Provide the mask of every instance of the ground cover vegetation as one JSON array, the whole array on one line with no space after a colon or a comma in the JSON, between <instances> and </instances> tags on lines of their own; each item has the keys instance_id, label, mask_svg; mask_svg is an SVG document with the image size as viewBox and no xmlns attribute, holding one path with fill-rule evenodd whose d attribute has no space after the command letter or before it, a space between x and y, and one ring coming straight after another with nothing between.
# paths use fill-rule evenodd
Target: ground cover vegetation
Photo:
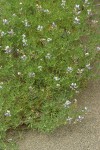
<instances>
[{"instance_id":1,"label":"ground cover vegetation","mask_svg":"<svg viewBox=\"0 0 100 150\"><path fill-rule=\"evenodd\" d=\"M61 125L69 123L75 123L82 120L83 116L80 114L87 110L86 106L83 111L77 111L77 101L74 97L85 84L85 82L89 79L91 72L93 63L96 59L97 54L100 50L98 37L95 26L98 24L98 21L93 18L95 12L94 5L92 0L45 0L15 0L17 1L9 0L1 0L0 3L0 143L1 149L7 149L5 144L6 140L5 137L7 129L15 129L19 126L24 124L30 128L37 129L40 131L50 132ZM7 144L11 144L10 140Z\"/></svg>"}]
</instances>

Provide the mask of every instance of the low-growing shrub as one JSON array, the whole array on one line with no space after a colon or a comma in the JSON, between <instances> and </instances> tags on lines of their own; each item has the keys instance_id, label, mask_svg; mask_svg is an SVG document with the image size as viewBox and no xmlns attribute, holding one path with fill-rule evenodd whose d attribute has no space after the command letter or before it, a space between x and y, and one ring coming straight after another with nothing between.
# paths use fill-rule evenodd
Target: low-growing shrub
<instances>
[{"instance_id":1,"label":"low-growing shrub","mask_svg":"<svg viewBox=\"0 0 100 150\"><path fill-rule=\"evenodd\" d=\"M26 124L28 127L48 132L52 131L59 126L75 120L79 116L80 112L77 112L76 105L77 101L73 98L78 92L79 94L79 89L84 85L88 78L90 74L92 67L91 65L94 61L96 57L97 52L95 48L98 44L98 39L97 35L94 36L95 32L96 20L93 20L94 9L93 7L92 0L73 0L75 1L67 0L23 0L19 1L7 0L1 0L0 3L1 18L0 23L0 134L0 138L3 139L5 138L5 132L9 129L18 127L20 125ZM83 119L80 116L79 119Z\"/></svg>"}]
</instances>

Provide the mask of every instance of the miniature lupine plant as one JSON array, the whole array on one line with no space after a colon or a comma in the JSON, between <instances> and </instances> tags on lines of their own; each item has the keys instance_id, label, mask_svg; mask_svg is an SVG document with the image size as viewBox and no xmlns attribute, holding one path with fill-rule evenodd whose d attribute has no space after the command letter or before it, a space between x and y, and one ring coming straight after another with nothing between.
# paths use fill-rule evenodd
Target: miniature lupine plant
<instances>
[{"instance_id":1,"label":"miniature lupine plant","mask_svg":"<svg viewBox=\"0 0 100 150\"><path fill-rule=\"evenodd\" d=\"M0 3L1 8L0 9L1 13L0 24L0 131L1 135L10 128L15 128L21 125L25 124L29 127L48 132L53 130L57 127L63 124L67 124L69 122L74 122L77 118L76 122L83 119L80 112L75 111L77 102L73 100L76 93L79 93L79 90L87 79L92 69L91 64L95 61L96 55L100 50L96 36L92 38L96 31L92 29L91 23L96 24L99 22L94 19L90 24L88 21L92 16L94 12L93 7L92 0L76 0L72 1L68 0L52 0L48 1L42 0L25 0L17 1L1 0ZM97 46L97 51L95 50L95 46ZM0 137L2 139L3 136Z\"/></svg>"}]
</instances>

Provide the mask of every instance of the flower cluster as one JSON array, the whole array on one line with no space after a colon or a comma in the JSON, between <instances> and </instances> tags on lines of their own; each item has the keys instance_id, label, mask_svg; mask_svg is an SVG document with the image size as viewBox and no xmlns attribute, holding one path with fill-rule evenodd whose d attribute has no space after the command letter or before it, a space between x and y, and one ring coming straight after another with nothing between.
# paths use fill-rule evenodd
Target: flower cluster
<instances>
[{"instance_id":1,"label":"flower cluster","mask_svg":"<svg viewBox=\"0 0 100 150\"><path fill-rule=\"evenodd\" d=\"M61 4L62 8L65 8L66 2L66 0L62 0Z\"/></svg>"},{"instance_id":2,"label":"flower cluster","mask_svg":"<svg viewBox=\"0 0 100 150\"><path fill-rule=\"evenodd\" d=\"M42 71L43 66L42 68L42 66L38 66L39 71Z\"/></svg>"},{"instance_id":3,"label":"flower cluster","mask_svg":"<svg viewBox=\"0 0 100 150\"><path fill-rule=\"evenodd\" d=\"M30 24L29 24L27 19L26 19L23 21L21 22L24 23L25 28L26 27L30 27Z\"/></svg>"},{"instance_id":4,"label":"flower cluster","mask_svg":"<svg viewBox=\"0 0 100 150\"><path fill-rule=\"evenodd\" d=\"M28 45L27 42L26 35L24 33L22 36L22 40L23 46L27 46Z\"/></svg>"},{"instance_id":5,"label":"flower cluster","mask_svg":"<svg viewBox=\"0 0 100 150\"><path fill-rule=\"evenodd\" d=\"M67 73L72 73L73 69L72 67L68 67L67 69Z\"/></svg>"},{"instance_id":6,"label":"flower cluster","mask_svg":"<svg viewBox=\"0 0 100 150\"><path fill-rule=\"evenodd\" d=\"M99 46L96 48L98 52L99 50L100 52L100 47Z\"/></svg>"},{"instance_id":7,"label":"flower cluster","mask_svg":"<svg viewBox=\"0 0 100 150\"><path fill-rule=\"evenodd\" d=\"M80 5L76 4L74 8L74 12L77 16L78 15L81 13Z\"/></svg>"},{"instance_id":8,"label":"flower cluster","mask_svg":"<svg viewBox=\"0 0 100 150\"><path fill-rule=\"evenodd\" d=\"M74 23L76 24L80 24L80 19L77 17L74 18Z\"/></svg>"},{"instance_id":9,"label":"flower cluster","mask_svg":"<svg viewBox=\"0 0 100 150\"><path fill-rule=\"evenodd\" d=\"M70 124L71 124L73 119L72 117L68 116L69 117L65 120Z\"/></svg>"},{"instance_id":10,"label":"flower cluster","mask_svg":"<svg viewBox=\"0 0 100 150\"><path fill-rule=\"evenodd\" d=\"M78 74L82 74L84 70L84 68L80 69L78 68L77 72Z\"/></svg>"},{"instance_id":11,"label":"flower cluster","mask_svg":"<svg viewBox=\"0 0 100 150\"><path fill-rule=\"evenodd\" d=\"M8 46L6 46L4 50L6 51L4 52L8 54L11 53L12 49Z\"/></svg>"},{"instance_id":12,"label":"flower cluster","mask_svg":"<svg viewBox=\"0 0 100 150\"><path fill-rule=\"evenodd\" d=\"M76 83L71 83L70 88L73 90L77 89L78 87Z\"/></svg>"},{"instance_id":13,"label":"flower cluster","mask_svg":"<svg viewBox=\"0 0 100 150\"><path fill-rule=\"evenodd\" d=\"M49 9L44 9L41 5L37 4L36 3L36 7L38 11L43 12L47 14L51 14L50 13Z\"/></svg>"},{"instance_id":14,"label":"flower cluster","mask_svg":"<svg viewBox=\"0 0 100 150\"><path fill-rule=\"evenodd\" d=\"M37 29L38 31L42 31L43 30L43 26L39 25L38 25Z\"/></svg>"},{"instance_id":15,"label":"flower cluster","mask_svg":"<svg viewBox=\"0 0 100 150\"><path fill-rule=\"evenodd\" d=\"M59 81L60 79L60 78L55 76L54 79L55 81Z\"/></svg>"},{"instance_id":16,"label":"flower cluster","mask_svg":"<svg viewBox=\"0 0 100 150\"><path fill-rule=\"evenodd\" d=\"M47 53L45 57L45 58L50 59L51 58L51 54L49 53Z\"/></svg>"},{"instance_id":17,"label":"flower cluster","mask_svg":"<svg viewBox=\"0 0 100 150\"><path fill-rule=\"evenodd\" d=\"M14 34L14 32L12 28L9 32L8 30L8 34L13 36Z\"/></svg>"},{"instance_id":18,"label":"flower cluster","mask_svg":"<svg viewBox=\"0 0 100 150\"><path fill-rule=\"evenodd\" d=\"M0 32L2 38L4 36L7 34L3 31Z\"/></svg>"},{"instance_id":19,"label":"flower cluster","mask_svg":"<svg viewBox=\"0 0 100 150\"><path fill-rule=\"evenodd\" d=\"M25 54L21 56L21 59L25 61L27 58L27 56Z\"/></svg>"},{"instance_id":20,"label":"flower cluster","mask_svg":"<svg viewBox=\"0 0 100 150\"><path fill-rule=\"evenodd\" d=\"M30 72L28 75L30 78L35 77L35 73L34 72Z\"/></svg>"},{"instance_id":21,"label":"flower cluster","mask_svg":"<svg viewBox=\"0 0 100 150\"><path fill-rule=\"evenodd\" d=\"M4 115L7 117L11 117L10 109L9 111L8 109Z\"/></svg>"},{"instance_id":22,"label":"flower cluster","mask_svg":"<svg viewBox=\"0 0 100 150\"><path fill-rule=\"evenodd\" d=\"M64 105L65 108L69 108L70 104L71 106L71 101L67 100Z\"/></svg>"},{"instance_id":23,"label":"flower cluster","mask_svg":"<svg viewBox=\"0 0 100 150\"><path fill-rule=\"evenodd\" d=\"M92 68L90 64L91 63L87 64L86 63L86 68L89 70L93 69Z\"/></svg>"},{"instance_id":24,"label":"flower cluster","mask_svg":"<svg viewBox=\"0 0 100 150\"><path fill-rule=\"evenodd\" d=\"M9 23L10 22L6 19L3 19L3 25L8 25Z\"/></svg>"}]
</instances>

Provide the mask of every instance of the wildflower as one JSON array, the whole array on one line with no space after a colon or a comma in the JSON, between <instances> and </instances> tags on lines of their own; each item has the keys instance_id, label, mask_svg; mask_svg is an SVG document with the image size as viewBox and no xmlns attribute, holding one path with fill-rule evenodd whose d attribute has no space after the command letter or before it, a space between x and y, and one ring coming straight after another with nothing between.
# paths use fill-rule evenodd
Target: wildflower
<instances>
[{"instance_id":1,"label":"wildflower","mask_svg":"<svg viewBox=\"0 0 100 150\"><path fill-rule=\"evenodd\" d=\"M14 32L12 28L9 32L8 30L8 34L13 35L14 35Z\"/></svg>"},{"instance_id":2,"label":"wildflower","mask_svg":"<svg viewBox=\"0 0 100 150\"><path fill-rule=\"evenodd\" d=\"M56 28L57 26L54 21L52 24L52 28Z\"/></svg>"},{"instance_id":3,"label":"wildflower","mask_svg":"<svg viewBox=\"0 0 100 150\"><path fill-rule=\"evenodd\" d=\"M24 34L21 36L24 38L27 36Z\"/></svg>"},{"instance_id":4,"label":"wildflower","mask_svg":"<svg viewBox=\"0 0 100 150\"><path fill-rule=\"evenodd\" d=\"M44 9L43 12L48 13L49 13L49 10L48 9Z\"/></svg>"},{"instance_id":5,"label":"wildflower","mask_svg":"<svg viewBox=\"0 0 100 150\"><path fill-rule=\"evenodd\" d=\"M82 108L82 112L85 112L85 114L88 110L89 109L85 106L83 110Z\"/></svg>"},{"instance_id":6,"label":"wildflower","mask_svg":"<svg viewBox=\"0 0 100 150\"><path fill-rule=\"evenodd\" d=\"M67 70L67 72L71 73L73 70L73 68L72 67L68 67Z\"/></svg>"},{"instance_id":7,"label":"wildflower","mask_svg":"<svg viewBox=\"0 0 100 150\"><path fill-rule=\"evenodd\" d=\"M47 38L47 42L49 42L53 40L51 38Z\"/></svg>"},{"instance_id":8,"label":"wildflower","mask_svg":"<svg viewBox=\"0 0 100 150\"><path fill-rule=\"evenodd\" d=\"M1 36L4 36L6 33L3 31L1 31Z\"/></svg>"},{"instance_id":9,"label":"wildflower","mask_svg":"<svg viewBox=\"0 0 100 150\"><path fill-rule=\"evenodd\" d=\"M77 17L74 18L74 23L76 24L80 24L80 19Z\"/></svg>"},{"instance_id":10,"label":"wildflower","mask_svg":"<svg viewBox=\"0 0 100 150\"><path fill-rule=\"evenodd\" d=\"M3 25L5 25L9 24L9 21L7 19L3 19Z\"/></svg>"},{"instance_id":11,"label":"wildflower","mask_svg":"<svg viewBox=\"0 0 100 150\"><path fill-rule=\"evenodd\" d=\"M8 53L6 54L11 53L12 50L11 49L9 46L6 46L5 49L5 53Z\"/></svg>"},{"instance_id":12,"label":"wildflower","mask_svg":"<svg viewBox=\"0 0 100 150\"><path fill-rule=\"evenodd\" d=\"M2 37L7 34L3 31L1 31L1 37Z\"/></svg>"},{"instance_id":13,"label":"wildflower","mask_svg":"<svg viewBox=\"0 0 100 150\"><path fill-rule=\"evenodd\" d=\"M70 88L74 90L78 88L78 87L76 83L72 83L70 86Z\"/></svg>"},{"instance_id":14,"label":"wildflower","mask_svg":"<svg viewBox=\"0 0 100 150\"><path fill-rule=\"evenodd\" d=\"M42 42L47 40L45 38L41 38L40 41Z\"/></svg>"},{"instance_id":15,"label":"wildflower","mask_svg":"<svg viewBox=\"0 0 100 150\"><path fill-rule=\"evenodd\" d=\"M77 103L77 99L74 99L74 103L78 104Z\"/></svg>"},{"instance_id":16,"label":"wildflower","mask_svg":"<svg viewBox=\"0 0 100 150\"><path fill-rule=\"evenodd\" d=\"M85 106L85 108L83 109L87 110L89 109Z\"/></svg>"},{"instance_id":17,"label":"wildflower","mask_svg":"<svg viewBox=\"0 0 100 150\"><path fill-rule=\"evenodd\" d=\"M41 38L40 41L42 45L46 45L47 43L46 39L45 38Z\"/></svg>"},{"instance_id":18,"label":"wildflower","mask_svg":"<svg viewBox=\"0 0 100 150\"><path fill-rule=\"evenodd\" d=\"M81 11L79 11L75 13L77 14L77 15L81 13Z\"/></svg>"},{"instance_id":19,"label":"wildflower","mask_svg":"<svg viewBox=\"0 0 100 150\"><path fill-rule=\"evenodd\" d=\"M87 11L88 15L89 15L93 14L91 13L91 9L88 9Z\"/></svg>"},{"instance_id":20,"label":"wildflower","mask_svg":"<svg viewBox=\"0 0 100 150\"><path fill-rule=\"evenodd\" d=\"M66 0L62 0L61 6L64 8L66 4Z\"/></svg>"},{"instance_id":21,"label":"wildflower","mask_svg":"<svg viewBox=\"0 0 100 150\"><path fill-rule=\"evenodd\" d=\"M28 45L27 44L27 40L26 39L22 39L23 45L24 46Z\"/></svg>"},{"instance_id":22,"label":"wildflower","mask_svg":"<svg viewBox=\"0 0 100 150\"><path fill-rule=\"evenodd\" d=\"M24 55L20 57L22 58L21 59L25 61L27 58L27 57L28 56Z\"/></svg>"},{"instance_id":23,"label":"wildflower","mask_svg":"<svg viewBox=\"0 0 100 150\"><path fill-rule=\"evenodd\" d=\"M14 13L15 14L11 15L15 17L17 15Z\"/></svg>"},{"instance_id":24,"label":"wildflower","mask_svg":"<svg viewBox=\"0 0 100 150\"><path fill-rule=\"evenodd\" d=\"M79 91L76 90L75 93L78 94L79 94Z\"/></svg>"},{"instance_id":25,"label":"wildflower","mask_svg":"<svg viewBox=\"0 0 100 150\"><path fill-rule=\"evenodd\" d=\"M60 87L60 84L56 84L57 87Z\"/></svg>"},{"instance_id":26,"label":"wildflower","mask_svg":"<svg viewBox=\"0 0 100 150\"><path fill-rule=\"evenodd\" d=\"M10 142L14 139L10 138L6 141Z\"/></svg>"},{"instance_id":27,"label":"wildflower","mask_svg":"<svg viewBox=\"0 0 100 150\"><path fill-rule=\"evenodd\" d=\"M8 111L3 115L8 116L10 117L11 115L10 110L6 110Z\"/></svg>"},{"instance_id":28,"label":"wildflower","mask_svg":"<svg viewBox=\"0 0 100 150\"><path fill-rule=\"evenodd\" d=\"M35 73L33 72L31 72L28 74L30 78L33 77L35 77Z\"/></svg>"},{"instance_id":29,"label":"wildflower","mask_svg":"<svg viewBox=\"0 0 100 150\"><path fill-rule=\"evenodd\" d=\"M42 6L37 4L36 5L37 9L41 11L42 10Z\"/></svg>"},{"instance_id":30,"label":"wildflower","mask_svg":"<svg viewBox=\"0 0 100 150\"><path fill-rule=\"evenodd\" d=\"M29 90L32 91L33 89L33 87L31 86L29 86Z\"/></svg>"},{"instance_id":31,"label":"wildflower","mask_svg":"<svg viewBox=\"0 0 100 150\"><path fill-rule=\"evenodd\" d=\"M22 38L23 46L27 46L27 39L25 39L26 37L25 33L24 35L23 33Z\"/></svg>"},{"instance_id":32,"label":"wildflower","mask_svg":"<svg viewBox=\"0 0 100 150\"><path fill-rule=\"evenodd\" d=\"M72 118L68 116L68 118L66 119L69 123L70 125L71 123L73 118Z\"/></svg>"},{"instance_id":33,"label":"wildflower","mask_svg":"<svg viewBox=\"0 0 100 150\"><path fill-rule=\"evenodd\" d=\"M42 31L43 30L43 26L39 25L38 25L37 29L38 31Z\"/></svg>"},{"instance_id":34,"label":"wildflower","mask_svg":"<svg viewBox=\"0 0 100 150\"><path fill-rule=\"evenodd\" d=\"M91 4L87 1L89 0L85 0L85 4Z\"/></svg>"},{"instance_id":35,"label":"wildflower","mask_svg":"<svg viewBox=\"0 0 100 150\"><path fill-rule=\"evenodd\" d=\"M85 52L85 56L89 56L89 55L88 51L86 54Z\"/></svg>"},{"instance_id":36,"label":"wildflower","mask_svg":"<svg viewBox=\"0 0 100 150\"><path fill-rule=\"evenodd\" d=\"M19 75L21 75L21 72L16 73Z\"/></svg>"},{"instance_id":37,"label":"wildflower","mask_svg":"<svg viewBox=\"0 0 100 150\"><path fill-rule=\"evenodd\" d=\"M84 70L85 69L78 69L77 73L80 74L82 74Z\"/></svg>"},{"instance_id":38,"label":"wildflower","mask_svg":"<svg viewBox=\"0 0 100 150\"><path fill-rule=\"evenodd\" d=\"M76 4L74 8L76 16L77 15L81 13L80 9L80 5L78 5Z\"/></svg>"},{"instance_id":39,"label":"wildflower","mask_svg":"<svg viewBox=\"0 0 100 150\"><path fill-rule=\"evenodd\" d=\"M85 3L89 2L87 1L89 0L85 0Z\"/></svg>"},{"instance_id":40,"label":"wildflower","mask_svg":"<svg viewBox=\"0 0 100 150\"><path fill-rule=\"evenodd\" d=\"M91 69L93 68L90 66L90 63L86 65L86 68L90 70Z\"/></svg>"},{"instance_id":41,"label":"wildflower","mask_svg":"<svg viewBox=\"0 0 100 150\"><path fill-rule=\"evenodd\" d=\"M94 24L98 23L98 21L96 20L92 20L93 25Z\"/></svg>"},{"instance_id":42,"label":"wildflower","mask_svg":"<svg viewBox=\"0 0 100 150\"><path fill-rule=\"evenodd\" d=\"M44 56L48 59L52 58L51 57L51 54L49 53L46 54L48 55Z\"/></svg>"},{"instance_id":43,"label":"wildflower","mask_svg":"<svg viewBox=\"0 0 100 150\"><path fill-rule=\"evenodd\" d=\"M27 40L23 38L22 40L23 44L23 46L26 46L27 44Z\"/></svg>"},{"instance_id":44,"label":"wildflower","mask_svg":"<svg viewBox=\"0 0 100 150\"><path fill-rule=\"evenodd\" d=\"M68 31L66 32L69 34L72 32Z\"/></svg>"},{"instance_id":45,"label":"wildflower","mask_svg":"<svg viewBox=\"0 0 100 150\"><path fill-rule=\"evenodd\" d=\"M42 66L38 66L38 68L41 72L42 70Z\"/></svg>"},{"instance_id":46,"label":"wildflower","mask_svg":"<svg viewBox=\"0 0 100 150\"><path fill-rule=\"evenodd\" d=\"M24 23L25 27L29 27L30 26L26 18L24 21L21 21Z\"/></svg>"},{"instance_id":47,"label":"wildflower","mask_svg":"<svg viewBox=\"0 0 100 150\"><path fill-rule=\"evenodd\" d=\"M97 51L100 51L100 47L97 47Z\"/></svg>"},{"instance_id":48,"label":"wildflower","mask_svg":"<svg viewBox=\"0 0 100 150\"><path fill-rule=\"evenodd\" d=\"M61 79L58 77L54 77L54 80L59 81Z\"/></svg>"},{"instance_id":49,"label":"wildflower","mask_svg":"<svg viewBox=\"0 0 100 150\"><path fill-rule=\"evenodd\" d=\"M76 9L80 9L80 5L77 5L76 3L75 7Z\"/></svg>"},{"instance_id":50,"label":"wildflower","mask_svg":"<svg viewBox=\"0 0 100 150\"><path fill-rule=\"evenodd\" d=\"M72 103L68 100L67 100L64 105L64 107L70 108L69 107L69 105Z\"/></svg>"},{"instance_id":51,"label":"wildflower","mask_svg":"<svg viewBox=\"0 0 100 150\"><path fill-rule=\"evenodd\" d=\"M77 122L81 122L84 118L84 117L79 115L77 119L76 120Z\"/></svg>"}]
</instances>

